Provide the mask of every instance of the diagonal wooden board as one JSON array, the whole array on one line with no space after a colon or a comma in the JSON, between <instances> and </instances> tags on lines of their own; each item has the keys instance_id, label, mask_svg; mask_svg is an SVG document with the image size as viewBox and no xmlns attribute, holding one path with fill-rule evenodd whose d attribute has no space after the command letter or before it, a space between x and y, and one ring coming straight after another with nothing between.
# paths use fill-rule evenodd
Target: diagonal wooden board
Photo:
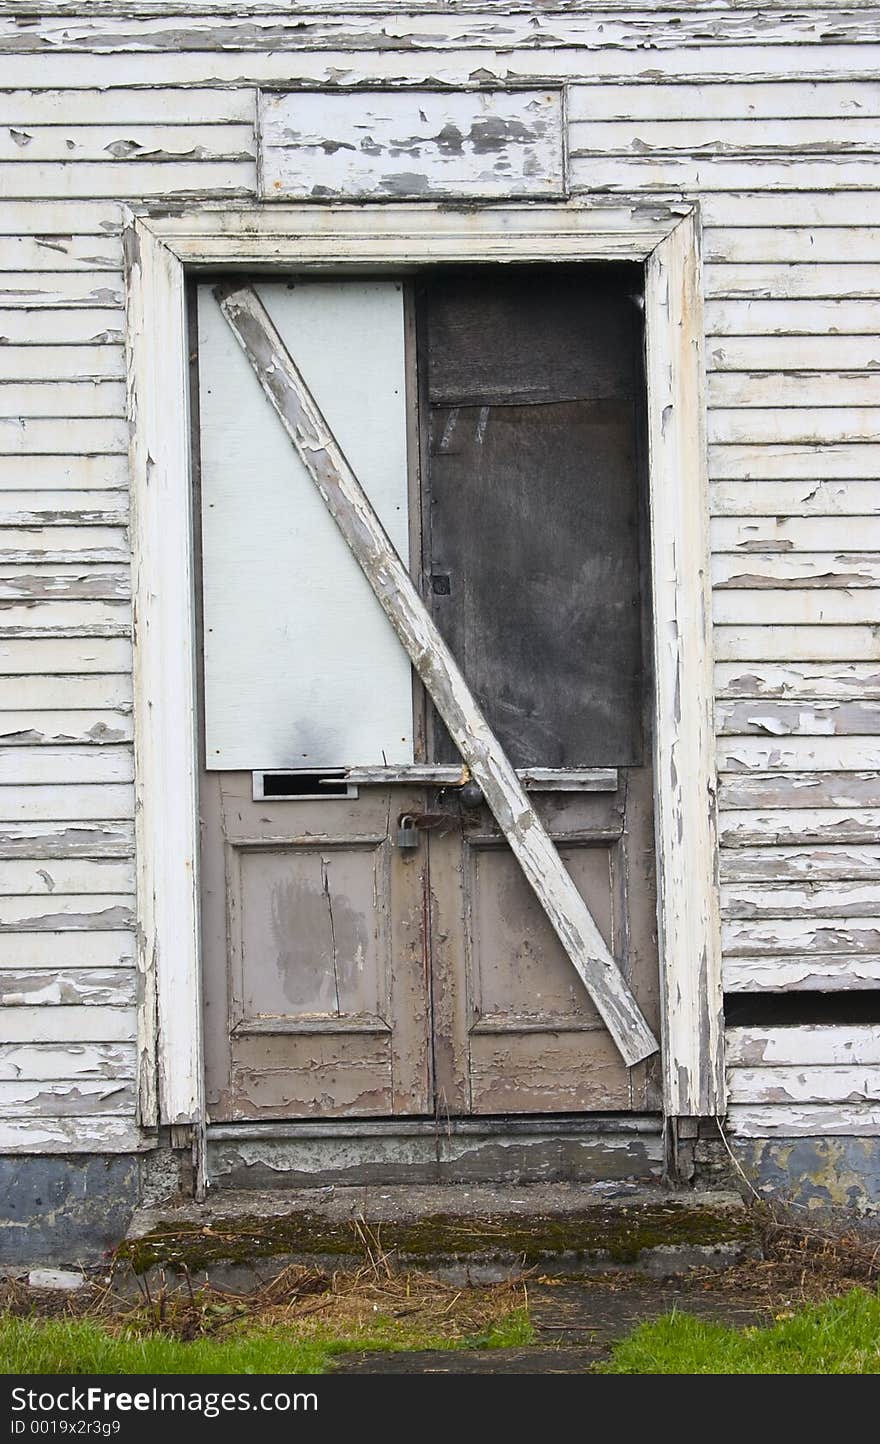
<instances>
[{"instance_id":1,"label":"diagonal wooden board","mask_svg":"<svg viewBox=\"0 0 880 1444\"><path fill-rule=\"evenodd\" d=\"M455 660L426 610L407 570L395 550L270 317L252 287L228 285L215 290L222 311L311 478L381 604L509 844L523 872L604 1021L626 1064L632 1066L657 1051L659 1046L584 902L500 745L471 694Z\"/></svg>"}]
</instances>

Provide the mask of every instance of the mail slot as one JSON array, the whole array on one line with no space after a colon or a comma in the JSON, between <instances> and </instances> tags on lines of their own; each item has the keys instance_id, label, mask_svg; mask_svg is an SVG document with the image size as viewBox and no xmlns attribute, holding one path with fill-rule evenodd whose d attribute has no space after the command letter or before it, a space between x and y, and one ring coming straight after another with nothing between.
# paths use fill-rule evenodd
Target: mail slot
<instances>
[{"instance_id":1,"label":"mail slot","mask_svg":"<svg viewBox=\"0 0 880 1444\"><path fill-rule=\"evenodd\" d=\"M336 797L357 798L359 788L347 780L343 772L287 771L253 771L253 797L255 801L286 800L325 800Z\"/></svg>"}]
</instances>

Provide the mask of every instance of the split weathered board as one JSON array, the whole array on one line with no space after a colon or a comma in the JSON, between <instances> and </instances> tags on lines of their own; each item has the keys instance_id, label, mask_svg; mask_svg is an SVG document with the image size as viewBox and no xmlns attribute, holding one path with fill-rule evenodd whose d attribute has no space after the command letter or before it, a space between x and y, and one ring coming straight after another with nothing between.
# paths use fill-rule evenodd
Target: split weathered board
<instances>
[{"instance_id":1,"label":"split weathered board","mask_svg":"<svg viewBox=\"0 0 880 1444\"><path fill-rule=\"evenodd\" d=\"M269 400L402 643L568 955L605 1022L624 1060L631 1066L657 1051L658 1045L586 905L469 690L463 676L423 604L414 585L269 316L252 287L218 289L221 308Z\"/></svg>"},{"instance_id":2,"label":"split weathered board","mask_svg":"<svg viewBox=\"0 0 880 1444\"><path fill-rule=\"evenodd\" d=\"M562 103L561 89L502 91L498 90L442 91L261 92L258 116L258 192L263 200L306 200L459 197L475 198L554 197L565 193Z\"/></svg>"}]
</instances>

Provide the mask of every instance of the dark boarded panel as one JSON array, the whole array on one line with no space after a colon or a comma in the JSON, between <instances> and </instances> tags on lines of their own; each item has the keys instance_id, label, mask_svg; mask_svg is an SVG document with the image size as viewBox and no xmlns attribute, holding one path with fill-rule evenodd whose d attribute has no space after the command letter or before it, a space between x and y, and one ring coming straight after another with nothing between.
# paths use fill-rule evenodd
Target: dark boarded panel
<instances>
[{"instance_id":1,"label":"dark boarded panel","mask_svg":"<svg viewBox=\"0 0 880 1444\"><path fill-rule=\"evenodd\" d=\"M518 272L496 279L445 277L425 294L429 390L428 461L430 516L429 589L438 624L515 766L635 766L642 761L642 657L639 546L639 479L636 402L638 313L630 298L632 279L626 268L612 268L600 290L593 273ZM457 756L448 737L437 737L437 761Z\"/></svg>"},{"instance_id":2,"label":"dark boarded panel","mask_svg":"<svg viewBox=\"0 0 880 1444\"><path fill-rule=\"evenodd\" d=\"M515 268L500 273L446 272L430 284L426 296L428 390L431 404L527 404L576 399L633 399L636 389L635 350L638 312L632 298L641 291L640 267L620 264L603 267L601 277L595 267Z\"/></svg>"}]
</instances>

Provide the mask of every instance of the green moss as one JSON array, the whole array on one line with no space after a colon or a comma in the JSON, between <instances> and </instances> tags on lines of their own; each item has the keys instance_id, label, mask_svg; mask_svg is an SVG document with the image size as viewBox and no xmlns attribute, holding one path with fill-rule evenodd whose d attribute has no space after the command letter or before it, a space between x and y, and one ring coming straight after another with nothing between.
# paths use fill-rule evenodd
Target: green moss
<instances>
[{"instance_id":1,"label":"green moss","mask_svg":"<svg viewBox=\"0 0 880 1444\"><path fill-rule=\"evenodd\" d=\"M439 1214L411 1222L374 1225L384 1251L415 1267L442 1258L466 1261L518 1258L528 1267L564 1255L576 1258L597 1254L621 1264L634 1263L645 1249L686 1245L708 1246L746 1241L754 1235L753 1221L743 1213L672 1204L597 1207L553 1216L504 1216L468 1218ZM337 1260L362 1258L363 1249L353 1226L304 1211L270 1218L248 1217L216 1220L209 1226L163 1227L120 1246L117 1256L141 1273L156 1265L195 1272L220 1263L249 1263L274 1256Z\"/></svg>"}]
</instances>

